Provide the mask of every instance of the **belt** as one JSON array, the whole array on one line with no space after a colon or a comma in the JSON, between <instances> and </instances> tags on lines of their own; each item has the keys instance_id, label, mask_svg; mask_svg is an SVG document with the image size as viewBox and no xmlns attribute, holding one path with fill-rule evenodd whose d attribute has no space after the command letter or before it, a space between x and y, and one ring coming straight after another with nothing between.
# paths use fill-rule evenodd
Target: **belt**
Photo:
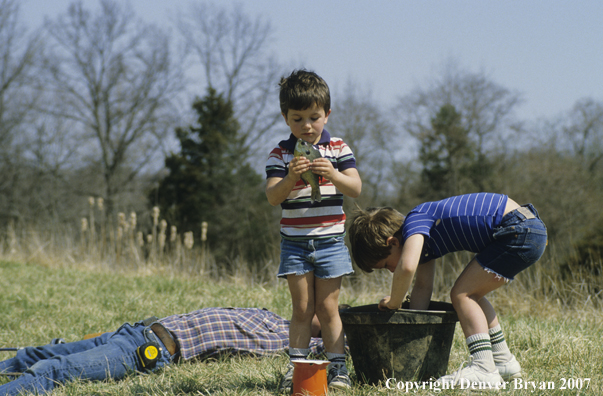
<instances>
[{"instance_id":1,"label":"belt","mask_svg":"<svg viewBox=\"0 0 603 396\"><path fill-rule=\"evenodd\" d=\"M169 331L160 323L156 322L149 327L161 341L164 345L170 354L171 355L175 355L179 351L179 347L177 343Z\"/></svg>"}]
</instances>

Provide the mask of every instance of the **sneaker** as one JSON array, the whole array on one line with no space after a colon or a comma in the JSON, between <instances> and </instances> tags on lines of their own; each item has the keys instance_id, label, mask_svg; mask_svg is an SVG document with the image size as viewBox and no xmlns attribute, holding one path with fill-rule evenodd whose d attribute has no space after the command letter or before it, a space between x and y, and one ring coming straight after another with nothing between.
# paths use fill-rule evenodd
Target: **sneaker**
<instances>
[{"instance_id":1,"label":"sneaker","mask_svg":"<svg viewBox=\"0 0 603 396\"><path fill-rule=\"evenodd\" d=\"M290 363L288 365L288 370L281 380L279 387L279 393L284 393L291 394L292 390L293 374L294 370L294 366Z\"/></svg>"},{"instance_id":2,"label":"sneaker","mask_svg":"<svg viewBox=\"0 0 603 396\"><path fill-rule=\"evenodd\" d=\"M330 363L327 369L328 373L327 378L328 387L330 390L337 389L347 389L351 388L351 382L345 363Z\"/></svg>"},{"instance_id":3,"label":"sneaker","mask_svg":"<svg viewBox=\"0 0 603 396\"><path fill-rule=\"evenodd\" d=\"M521 367L514 355L508 362L495 362L496 367L499 373L503 380L508 381L516 378L520 378L522 375L521 371Z\"/></svg>"},{"instance_id":4,"label":"sneaker","mask_svg":"<svg viewBox=\"0 0 603 396\"><path fill-rule=\"evenodd\" d=\"M457 371L451 374L443 376L438 380L443 384L448 384L448 385L465 387L470 384L475 384L481 388L479 389L498 389L504 382L502 376L496 371L490 372L486 372L476 365L474 365L472 359L467 366L461 368Z\"/></svg>"}]
</instances>

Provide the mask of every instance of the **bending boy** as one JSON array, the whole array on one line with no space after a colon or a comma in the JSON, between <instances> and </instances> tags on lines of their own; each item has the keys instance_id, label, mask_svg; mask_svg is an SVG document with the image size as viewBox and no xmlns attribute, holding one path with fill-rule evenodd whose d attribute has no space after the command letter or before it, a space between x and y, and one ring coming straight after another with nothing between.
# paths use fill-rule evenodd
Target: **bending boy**
<instances>
[{"instance_id":1,"label":"bending boy","mask_svg":"<svg viewBox=\"0 0 603 396\"><path fill-rule=\"evenodd\" d=\"M490 193L478 193L451 197L440 201L424 203L416 207L405 217L392 208L375 208L360 212L353 222L349 231L352 254L358 266L365 272L371 272L375 269L386 269L393 273L391 295L382 299L379 304L380 309L399 309L415 278L410 300L410 309L426 309L431 298L436 259L450 252L466 250L477 254L458 277L450 293L452 303L458 315L472 359L469 365L452 374L442 377L441 381L458 385L462 380L493 384L521 376L521 367L507 345L495 312L485 295L512 280L521 271L533 264L543 255L547 242L546 228L532 204L521 206L505 195Z\"/></svg>"}]
</instances>

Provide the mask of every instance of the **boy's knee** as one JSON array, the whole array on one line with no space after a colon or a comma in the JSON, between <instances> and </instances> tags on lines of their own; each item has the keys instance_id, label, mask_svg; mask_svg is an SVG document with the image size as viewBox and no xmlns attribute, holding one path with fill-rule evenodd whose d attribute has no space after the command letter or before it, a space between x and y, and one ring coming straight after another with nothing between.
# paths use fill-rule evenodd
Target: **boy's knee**
<instances>
[{"instance_id":1,"label":"boy's knee","mask_svg":"<svg viewBox=\"0 0 603 396\"><path fill-rule=\"evenodd\" d=\"M294 321L301 322L310 322L314 316L315 312L314 309L310 308L311 307L302 308L298 307L296 310L295 306L293 309L292 318Z\"/></svg>"},{"instance_id":2,"label":"boy's knee","mask_svg":"<svg viewBox=\"0 0 603 396\"><path fill-rule=\"evenodd\" d=\"M461 299L461 294L454 285L450 292L450 296L451 302L455 307L458 304Z\"/></svg>"},{"instance_id":3,"label":"boy's knee","mask_svg":"<svg viewBox=\"0 0 603 396\"><path fill-rule=\"evenodd\" d=\"M316 305L316 315L321 321L330 319L339 315L338 304L332 304L325 302Z\"/></svg>"}]
</instances>

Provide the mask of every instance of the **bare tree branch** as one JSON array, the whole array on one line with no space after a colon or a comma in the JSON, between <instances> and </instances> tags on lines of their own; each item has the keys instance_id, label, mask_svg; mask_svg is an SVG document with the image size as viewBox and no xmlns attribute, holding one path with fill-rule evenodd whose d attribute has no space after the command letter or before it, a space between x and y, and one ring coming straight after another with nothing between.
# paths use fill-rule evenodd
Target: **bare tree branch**
<instances>
[{"instance_id":1,"label":"bare tree branch","mask_svg":"<svg viewBox=\"0 0 603 396\"><path fill-rule=\"evenodd\" d=\"M187 53L193 54L195 59L190 66L191 73L204 75L206 86L215 89L234 105L235 115L241 126L241 133L244 137L242 144L253 155L260 153L265 157L268 142L274 144L271 131L280 117L278 109L277 82L283 71L274 58L267 50L272 31L270 24L261 18L252 19L243 13L240 7L234 7L232 11L206 3L196 3L187 14L179 16L178 29L186 43ZM205 92L206 88L198 88L196 92Z\"/></svg>"},{"instance_id":2,"label":"bare tree branch","mask_svg":"<svg viewBox=\"0 0 603 396\"><path fill-rule=\"evenodd\" d=\"M171 62L168 37L155 27L136 22L133 12L112 0L101 0L99 10L95 15L83 8L81 1L72 3L67 13L48 23L47 29L54 45L52 57L48 58L47 79L51 95L60 99L45 109L49 114L73 120L79 128L78 133L94 144L105 185L105 198L110 214L112 201L140 171L150 164L176 122L176 112L171 103L182 86L177 66Z\"/></svg>"}]
</instances>

